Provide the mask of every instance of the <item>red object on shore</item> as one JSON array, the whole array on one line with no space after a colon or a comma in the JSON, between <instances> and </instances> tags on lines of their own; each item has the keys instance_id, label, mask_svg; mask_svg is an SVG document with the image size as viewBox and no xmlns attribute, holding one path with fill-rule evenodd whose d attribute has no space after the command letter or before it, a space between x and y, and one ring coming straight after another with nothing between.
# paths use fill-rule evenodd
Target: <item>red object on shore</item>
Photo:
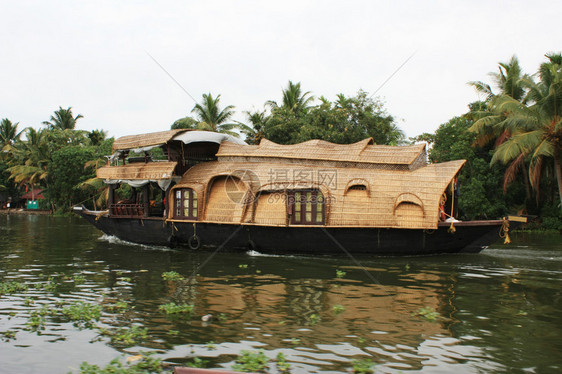
<instances>
[{"instance_id":1,"label":"red object on shore","mask_svg":"<svg viewBox=\"0 0 562 374\"><path fill-rule=\"evenodd\" d=\"M42 194L43 189L35 188L30 190L23 195L22 194L21 199L34 200L38 200L45 199L45 198Z\"/></svg>"}]
</instances>

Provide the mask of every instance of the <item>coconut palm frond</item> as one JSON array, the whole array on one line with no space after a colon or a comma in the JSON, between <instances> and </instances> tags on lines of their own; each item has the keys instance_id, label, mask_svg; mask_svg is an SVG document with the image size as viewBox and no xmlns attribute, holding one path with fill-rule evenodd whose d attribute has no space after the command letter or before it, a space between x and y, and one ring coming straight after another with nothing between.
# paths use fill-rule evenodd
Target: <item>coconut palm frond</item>
<instances>
[{"instance_id":1,"label":"coconut palm frond","mask_svg":"<svg viewBox=\"0 0 562 374\"><path fill-rule=\"evenodd\" d=\"M503 191L504 195L507 191L507 188L515 179L519 171L524 164L525 156L524 154L520 154L514 161L510 163L510 164L506 170L504 176L503 187Z\"/></svg>"},{"instance_id":2,"label":"coconut palm frond","mask_svg":"<svg viewBox=\"0 0 562 374\"><path fill-rule=\"evenodd\" d=\"M529 180L533 189L535 190L537 203L539 202L540 192L540 181L542 178L544 157L538 157L532 159L529 165Z\"/></svg>"},{"instance_id":3,"label":"coconut palm frond","mask_svg":"<svg viewBox=\"0 0 562 374\"><path fill-rule=\"evenodd\" d=\"M528 154L537 141L537 133L523 133L511 137L497 147L492 157L491 164L499 162L506 164L517 158L521 154ZM539 135L538 134L540 140L540 133Z\"/></svg>"},{"instance_id":4,"label":"coconut palm frond","mask_svg":"<svg viewBox=\"0 0 562 374\"><path fill-rule=\"evenodd\" d=\"M542 138L539 144L535 147L533 147L534 151L532 155L532 158L544 157L554 157L555 153L555 148L551 142L548 139Z\"/></svg>"},{"instance_id":5,"label":"coconut palm frond","mask_svg":"<svg viewBox=\"0 0 562 374\"><path fill-rule=\"evenodd\" d=\"M486 95L486 97L485 101L489 101L494 95L490 86L490 85L480 81L472 81L467 84L471 86L478 92Z\"/></svg>"}]
</instances>

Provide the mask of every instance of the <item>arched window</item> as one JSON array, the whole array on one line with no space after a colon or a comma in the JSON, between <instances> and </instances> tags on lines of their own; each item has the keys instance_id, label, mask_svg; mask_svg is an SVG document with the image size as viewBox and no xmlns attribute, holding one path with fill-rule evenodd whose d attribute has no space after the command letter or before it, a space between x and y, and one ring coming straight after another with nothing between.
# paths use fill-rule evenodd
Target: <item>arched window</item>
<instances>
[{"instance_id":1,"label":"arched window","mask_svg":"<svg viewBox=\"0 0 562 374\"><path fill-rule=\"evenodd\" d=\"M198 206L197 193L191 189L186 188L184 189L177 189L175 192L175 209L174 214L175 218L197 220L198 214Z\"/></svg>"},{"instance_id":2,"label":"arched window","mask_svg":"<svg viewBox=\"0 0 562 374\"><path fill-rule=\"evenodd\" d=\"M302 191L289 191L287 200L288 204L288 211L291 217L291 224L316 225L322 225L325 221L325 200L320 190L304 190Z\"/></svg>"}]
</instances>

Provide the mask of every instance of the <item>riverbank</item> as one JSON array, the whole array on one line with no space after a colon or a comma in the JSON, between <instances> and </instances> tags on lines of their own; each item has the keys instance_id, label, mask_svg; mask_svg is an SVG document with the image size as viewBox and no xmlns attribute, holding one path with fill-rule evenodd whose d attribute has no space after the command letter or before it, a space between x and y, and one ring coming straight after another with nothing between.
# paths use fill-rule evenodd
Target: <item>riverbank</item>
<instances>
[{"instance_id":1,"label":"riverbank","mask_svg":"<svg viewBox=\"0 0 562 374\"><path fill-rule=\"evenodd\" d=\"M49 215L51 212L48 210L37 210L17 209L1 209L0 211L0 215Z\"/></svg>"}]
</instances>

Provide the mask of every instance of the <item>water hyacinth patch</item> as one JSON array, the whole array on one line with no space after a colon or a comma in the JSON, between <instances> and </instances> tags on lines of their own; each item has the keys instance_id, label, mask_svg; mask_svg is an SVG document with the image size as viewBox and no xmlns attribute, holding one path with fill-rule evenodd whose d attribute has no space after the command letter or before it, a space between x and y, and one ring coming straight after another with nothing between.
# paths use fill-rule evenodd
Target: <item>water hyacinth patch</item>
<instances>
[{"instance_id":1,"label":"water hyacinth patch","mask_svg":"<svg viewBox=\"0 0 562 374\"><path fill-rule=\"evenodd\" d=\"M142 354L140 355L127 358L126 362L124 363L118 358L113 360L106 366L102 368L97 365L93 365L83 362L80 367L80 374L129 374L152 373L162 373L162 364L160 359L154 358L149 355Z\"/></svg>"},{"instance_id":2,"label":"water hyacinth patch","mask_svg":"<svg viewBox=\"0 0 562 374\"><path fill-rule=\"evenodd\" d=\"M170 272L165 272L161 275L164 280L171 281L180 281L185 279L183 276L178 273L174 271L168 271Z\"/></svg>"},{"instance_id":3,"label":"water hyacinth patch","mask_svg":"<svg viewBox=\"0 0 562 374\"><path fill-rule=\"evenodd\" d=\"M355 374L370 374L374 373L374 369L373 369L375 365L370 359L360 359L358 360L354 360L352 363L352 372Z\"/></svg>"},{"instance_id":4,"label":"water hyacinth patch","mask_svg":"<svg viewBox=\"0 0 562 374\"><path fill-rule=\"evenodd\" d=\"M436 311L432 307L426 306L427 307L420 308L415 314L422 317L427 320L432 322L437 320L440 316L440 313Z\"/></svg>"},{"instance_id":5,"label":"water hyacinth patch","mask_svg":"<svg viewBox=\"0 0 562 374\"><path fill-rule=\"evenodd\" d=\"M28 287L26 284L14 281L9 281L7 282L0 282L0 296L3 295L7 295L15 293L27 291Z\"/></svg>"},{"instance_id":6,"label":"water hyacinth patch","mask_svg":"<svg viewBox=\"0 0 562 374\"><path fill-rule=\"evenodd\" d=\"M164 304L159 306L159 310L162 311L168 315L178 315L182 314L190 316L193 312L194 306L193 304L175 304L174 302L170 302L172 303Z\"/></svg>"},{"instance_id":7,"label":"water hyacinth patch","mask_svg":"<svg viewBox=\"0 0 562 374\"><path fill-rule=\"evenodd\" d=\"M63 316L74 322L78 326L91 327L93 324L93 320L98 321L100 317L101 313L101 307L100 305L85 303L80 301L73 304L63 308L61 312Z\"/></svg>"},{"instance_id":8,"label":"water hyacinth patch","mask_svg":"<svg viewBox=\"0 0 562 374\"><path fill-rule=\"evenodd\" d=\"M236 358L235 363L232 368L236 371L247 372L266 372L267 367L269 360L262 350L258 351L252 351L242 350L240 355Z\"/></svg>"},{"instance_id":9,"label":"water hyacinth patch","mask_svg":"<svg viewBox=\"0 0 562 374\"><path fill-rule=\"evenodd\" d=\"M99 331L101 335L110 337L112 343L116 345L127 347L132 346L145 340L148 338L148 329L138 326L134 326L130 328L121 328L114 330L100 329Z\"/></svg>"}]
</instances>

